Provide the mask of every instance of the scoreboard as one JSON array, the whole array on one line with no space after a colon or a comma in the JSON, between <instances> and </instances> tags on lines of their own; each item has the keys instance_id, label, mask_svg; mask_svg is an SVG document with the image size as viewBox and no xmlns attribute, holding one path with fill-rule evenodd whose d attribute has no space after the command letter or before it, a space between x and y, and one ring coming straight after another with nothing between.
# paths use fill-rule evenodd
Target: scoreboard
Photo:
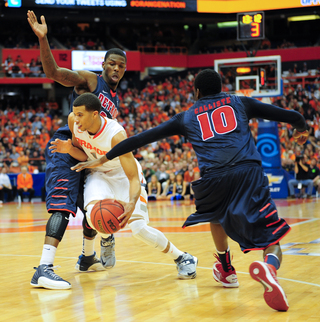
<instances>
[{"instance_id":1,"label":"scoreboard","mask_svg":"<svg viewBox=\"0 0 320 322\"><path fill-rule=\"evenodd\" d=\"M320 7L320 0L262 0L258 1L248 0L1 0L5 2L5 6L11 8L16 8L23 7L33 9L37 7L68 8L81 8L86 9L91 8L112 9L110 8L133 10L150 10L163 11L167 10L172 11L184 11L204 13L229 13L250 12L270 10L276 10L293 8Z\"/></svg>"},{"instance_id":2,"label":"scoreboard","mask_svg":"<svg viewBox=\"0 0 320 322\"><path fill-rule=\"evenodd\" d=\"M264 39L265 37L264 30L265 32L264 23L264 12L257 12L251 13L253 12L249 13L238 13L237 16L237 40L253 40Z\"/></svg>"}]
</instances>

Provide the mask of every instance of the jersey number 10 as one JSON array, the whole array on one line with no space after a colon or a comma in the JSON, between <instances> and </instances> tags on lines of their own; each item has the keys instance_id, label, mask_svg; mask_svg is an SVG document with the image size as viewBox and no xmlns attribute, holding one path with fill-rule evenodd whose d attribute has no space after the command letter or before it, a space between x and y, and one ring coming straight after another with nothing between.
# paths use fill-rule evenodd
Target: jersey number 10
<instances>
[{"instance_id":1,"label":"jersey number 10","mask_svg":"<svg viewBox=\"0 0 320 322\"><path fill-rule=\"evenodd\" d=\"M204 141L211 138L215 136L214 133L222 135L231 132L235 130L237 126L237 122L234 110L231 106L226 105L215 109L211 114L212 126L209 119L210 115L208 112L198 115L197 117L202 135L202 140Z\"/></svg>"}]
</instances>

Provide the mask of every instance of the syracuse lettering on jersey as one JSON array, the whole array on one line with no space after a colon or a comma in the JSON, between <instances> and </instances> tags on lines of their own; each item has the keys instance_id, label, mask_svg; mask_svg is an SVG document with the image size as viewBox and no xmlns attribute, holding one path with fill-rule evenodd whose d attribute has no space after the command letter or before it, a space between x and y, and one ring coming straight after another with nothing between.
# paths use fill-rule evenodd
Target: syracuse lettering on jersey
<instances>
[{"instance_id":1,"label":"syracuse lettering on jersey","mask_svg":"<svg viewBox=\"0 0 320 322\"><path fill-rule=\"evenodd\" d=\"M99 97L98 97L101 102L101 106L109 112L112 118L116 118L117 114L118 116L118 111L113 102L107 97L101 93L99 93ZM100 114L107 117L107 115L104 115L103 111L102 110Z\"/></svg>"},{"instance_id":2,"label":"syracuse lettering on jersey","mask_svg":"<svg viewBox=\"0 0 320 322\"><path fill-rule=\"evenodd\" d=\"M90 143L80 139L76 137L77 140L80 145L88 149L93 150L98 154L100 155L104 155L109 151L103 151L92 146L91 145Z\"/></svg>"},{"instance_id":3,"label":"syracuse lettering on jersey","mask_svg":"<svg viewBox=\"0 0 320 322\"><path fill-rule=\"evenodd\" d=\"M220 107L226 104L230 104L231 102L231 101L230 97L228 97L220 100L216 101L211 104L210 103L206 105L205 104L197 108L195 108L194 112L195 114L202 113L206 111L212 110L212 109Z\"/></svg>"}]
</instances>

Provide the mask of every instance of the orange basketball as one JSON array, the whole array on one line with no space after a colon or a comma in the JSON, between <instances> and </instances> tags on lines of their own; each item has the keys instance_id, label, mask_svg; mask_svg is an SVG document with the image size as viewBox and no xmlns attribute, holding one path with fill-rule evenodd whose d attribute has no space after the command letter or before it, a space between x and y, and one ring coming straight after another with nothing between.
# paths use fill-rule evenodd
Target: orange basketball
<instances>
[{"instance_id":1,"label":"orange basketball","mask_svg":"<svg viewBox=\"0 0 320 322\"><path fill-rule=\"evenodd\" d=\"M105 199L96 203L93 208L91 214L91 221L94 227L98 232L106 234L112 234L116 232L120 229L120 222L118 218L124 211L124 207L118 202L113 199Z\"/></svg>"}]
</instances>

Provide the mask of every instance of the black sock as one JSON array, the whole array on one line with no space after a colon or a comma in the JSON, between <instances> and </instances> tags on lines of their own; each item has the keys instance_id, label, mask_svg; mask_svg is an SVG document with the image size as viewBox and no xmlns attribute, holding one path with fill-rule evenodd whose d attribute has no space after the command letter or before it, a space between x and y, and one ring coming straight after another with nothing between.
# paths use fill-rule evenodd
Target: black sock
<instances>
[{"instance_id":1,"label":"black sock","mask_svg":"<svg viewBox=\"0 0 320 322\"><path fill-rule=\"evenodd\" d=\"M223 268L225 272L231 271L232 269L230 253L230 249L228 248L225 252L221 252L217 251L219 258L221 262Z\"/></svg>"}]
</instances>

